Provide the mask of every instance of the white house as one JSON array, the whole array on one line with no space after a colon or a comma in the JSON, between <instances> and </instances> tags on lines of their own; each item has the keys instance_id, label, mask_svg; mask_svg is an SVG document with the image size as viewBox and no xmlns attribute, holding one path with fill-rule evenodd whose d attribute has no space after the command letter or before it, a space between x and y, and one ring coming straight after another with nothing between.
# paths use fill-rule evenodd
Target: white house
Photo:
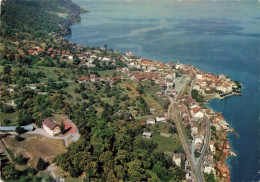
<instances>
[{"instance_id":1,"label":"white house","mask_svg":"<svg viewBox=\"0 0 260 182\"><path fill-rule=\"evenodd\" d=\"M143 132L142 136L146 138L151 138L153 133L154 132Z\"/></svg>"},{"instance_id":2,"label":"white house","mask_svg":"<svg viewBox=\"0 0 260 182\"><path fill-rule=\"evenodd\" d=\"M197 74L196 77L198 79L202 79L202 77L203 79L202 74Z\"/></svg>"},{"instance_id":3,"label":"white house","mask_svg":"<svg viewBox=\"0 0 260 182\"><path fill-rule=\"evenodd\" d=\"M165 117L158 117L157 115L156 120L156 122L166 122Z\"/></svg>"},{"instance_id":4,"label":"white house","mask_svg":"<svg viewBox=\"0 0 260 182\"><path fill-rule=\"evenodd\" d=\"M204 168L204 172L209 174L211 171L212 171L215 176L216 171L213 167L209 166L207 166Z\"/></svg>"},{"instance_id":5,"label":"white house","mask_svg":"<svg viewBox=\"0 0 260 182\"><path fill-rule=\"evenodd\" d=\"M156 121L153 119L148 119L147 122L147 124L151 124L151 125L155 124Z\"/></svg>"},{"instance_id":6,"label":"white house","mask_svg":"<svg viewBox=\"0 0 260 182\"><path fill-rule=\"evenodd\" d=\"M60 131L60 127L56 122L51 120L47 118L48 119L46 119L42 122L43 128L47 133L53 136L59 133Z\"/></svg>"},{"instance_id":7,"label":"white house","mask_svg":"<svg viewBox=\"0 0 260 182\"><path fill-rule=\"evenodd\" d=\"M196 83L195 82L193 89L199 91L200 89L200 84Z\"/></svg>"},{"instance_id":8,"label":"white house","mask_svg":"<svg viewBox=\"0 0 260 182\"><path fill-rule=\"evenodd\" d=\"M215 155L215 150L214 141L212 139L210 142L209 148L210 146L210 151L214 153Z\"/></svg>"}]
</instances>

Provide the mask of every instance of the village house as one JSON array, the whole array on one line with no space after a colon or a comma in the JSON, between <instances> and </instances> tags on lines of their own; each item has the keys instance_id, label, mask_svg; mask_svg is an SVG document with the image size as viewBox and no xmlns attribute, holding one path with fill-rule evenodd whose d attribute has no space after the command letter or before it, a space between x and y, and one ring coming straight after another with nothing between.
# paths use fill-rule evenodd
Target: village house
<instances>
[{"instance_id":1,"label":"village house","mask_svg":"<svg viewBox=\"0 0 260 182\"><path fill-rule=\"evenodd\" d=\"M143 132L142 136L146 138L151 138L153 134L153 132Z\"/></svg>"},{"instance_id":2,"label":"village house","mask_svg":"<svg viewBox=\"0 0 260 182\"><path fill-rule=\"evenodd\" d=\"M219 131L221 129L219 123L215 120L212 121L212 127L213 125L216 129L216 131Z\"/></svg>"},{"instance_id":3,"label":"village house","mask_svg":"<svg viewBox=\"0 0 260 182\"><path fill-rule=\"evenodd\" d=\"M185 161L185 155L181 153L177 153L179 154L173 154L173 161L177 166L181 167L181 162L182 160Z\"/></svg>"},{"instance_id":4,"label":"village house","mask_svg":"<svg viewBox=\"0 0 260 182\"><path fill-rule=\"evenodd\" d=\"M60 127L56 122L52 120L47 118L48 119L45 119L42 123L43 128L49 135L53 136L59 133L60 131Z\"/></svg>"},{"instance_id":5,"label":"village house","mask_svg":"<svg viewBox=\"0 0 260 182\"><path fill-rule=\"evenodd\" d=\"M200 108L199 107L195 107L191 109L190 112L192 117L195 118L203 118L204 116L204 115Z\"/></svg>"},{"instance_id":6,"label":"village house","mask_svg":"<svg viewBox=\"0 0 260 182\"><path fill-rule=\"evenodd\" d=\"M91 82L95 82L96 80L96 75L94 74L90 74L90 76L89 77Z\"/></svg>"},{"instance_id":7,"label":"village house","mask_svg":"<svg viewBox=\"0 0 260 182\"><path fill-rule=\"evenodd\" d=\"M148 118L150 119L147 120L147 124L153 125L153 123L154 125L156 121L155 120L155 119Z\"/></svg>"},{"instance_id":8,"label":"village house","mask_svg":"<svg viewBox=\"0 0 260 182\"><path fill-rule=\"evenodd\" d=\"M216 120L219 124L224 130L228 130L229 129L229 125L225 120L222 115L222 113L218 113L216 119Z\"/></svg>"},{"instance_id":9,"label":"village house","mask_svg":"<svg viewBox=\"0 0 260 182\"><path fill-rule=\"evenodd\" d=\"M216 150L214 145L214 141L212 140L211 140L209 145L211 153L212 151L214 155L215 154L215 150Z\"/></svg>"},{"instance_id":10,"label":"village house","mask_svg":"<svg viewBox=\"0 0 260 182\"><path fill-rule=\"evenodd\" d=\"M80 83L89 81L89 77L81 77L83 78L79 78L78 82L79 80L79 84Z\"/></svg>"},{"instance_id":11,"label":"village house","mask_svg":"<svg viewBox=\"0 0 260 182\"><path fill-rule=\"evenodd\" d=\"M161 117L157 116L156 118L156 122L166 122L165 117Z\"/></svg>"},{"instance_id":12,"label":"village house","mask_svg":"<svg viewBox=\"0 0 260 182\"><path fill-rule=\"evenodd\" d=\"M206 173L210 174L210 172L213 172L214 176L216 172L215 168L214 168L210 166L205 166L204 171Z\"/></svg>"}]
</instances>

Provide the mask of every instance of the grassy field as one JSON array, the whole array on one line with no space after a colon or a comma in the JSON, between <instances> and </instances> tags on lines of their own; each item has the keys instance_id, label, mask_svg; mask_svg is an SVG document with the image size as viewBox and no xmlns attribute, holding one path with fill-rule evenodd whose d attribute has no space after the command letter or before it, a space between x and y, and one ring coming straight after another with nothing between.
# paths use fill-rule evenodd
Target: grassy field
<instances>
[{"instance_id":1,"label":"grassy field","mask_svg":"<svg viewBox=\"0 0 260 182\"><path fill-rule=\"evenodd\" d=\"M120 73L115 70L107 70L103 71L98 71L99 75L102 77L113 77L114 73L115 74L119 75Z\"/></svg>"},{"instance_id":2,"label":"grassy field","mask_svg":"<svg viewBox=\"0 0 260 182\"><path fill-rule=\"evenodd\" d=\"M21 154L25 157L29 158L28 164L35 167L37 163L38 159L40 157L45 160L51 162L55 156L62 153L66 151L65 145L63 140L56 140L50 139L46 137L38 135L32 135L28 134L22 136L26 139L20 142L17 142L14 138L14 136L9 136L3 139L2 139L5 144L6 147L10 150L16 155Z\"/></svg>"},{"instance_id":3,"label":"grassy field","mask_svg":"<svg viewBox=\"0 0 260 182\"><path fill-rule=\"evenodd\" d=\"M177 135L175 135L172 137L167 137L156 134L156 135L153 136L153 140L159 145L157 150L165 152L170 152L170 153L177 149L181 148L181 144L179 139Z\"/></svg>"},{"instance_id":4,"label":"grassy field","mask_svg":"<svg viewBox=\"0 0 260 182\"><path fill-rule=\"evenodd\" d=\"M16 125L16 121L18 118L18 112L10 113L6 113L0 112L0 121L1 125L5 126L7 125L2 122L6 119L7 119L11 121L8 125L9 126L11 126Z\"/></svg>"},{"instance_id":5,"label":"grassy field","mask_svg":"<svg viewBox=\"0 0 260 182\"><path fill-rule=\"evenodd\" d=\"M46 76L45 78L39 78L40 82L46 82L49 80L47 79L52 79L56 81L58 80L59 76L62 77L62 80L65 81L71 80L72 75L68 72L68 69L64 68L52 67L48 67L36 66L34 67L29 69L31 73L36 73L40 71L44 72Z\"/></svg>"}]
</instances>

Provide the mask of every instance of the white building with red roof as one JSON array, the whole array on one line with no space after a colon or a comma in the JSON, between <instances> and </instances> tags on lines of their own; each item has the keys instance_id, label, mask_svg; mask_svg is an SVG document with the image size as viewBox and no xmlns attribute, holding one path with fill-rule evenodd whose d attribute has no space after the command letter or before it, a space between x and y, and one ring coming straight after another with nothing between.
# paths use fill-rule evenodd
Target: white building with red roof
<instances>
[{"instance_id":1,"label":"white building with red roof","mask_svg":"<svg viewBox=\"0 0 260 182\"><path fill-rule=\"evenodd\" d=\"M204 115L200 108L199 107L196 107L192 108L190 112L192 117L195 118L203 118L204 116Z\"/></svg>"}]
</instances>

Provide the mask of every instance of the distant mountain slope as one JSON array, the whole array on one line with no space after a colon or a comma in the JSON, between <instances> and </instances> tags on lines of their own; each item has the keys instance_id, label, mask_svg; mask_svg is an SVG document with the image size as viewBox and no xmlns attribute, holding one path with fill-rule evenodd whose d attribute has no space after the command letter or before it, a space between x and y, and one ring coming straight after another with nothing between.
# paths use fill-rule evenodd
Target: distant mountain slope
<instances>
[{"instance_id":1,"label":"distant mountain slope","mask_svg":"<svg viewBox=\"0 0 260 182\"><path fill-rule=\"evenodd\" d=\"M51 32L58 33L64 35L70 33L68 28L73 22L77 22L81 19L79 15L82 10L79 6L71 2L71 0L36 0L38 1L30 0L9 0L2 2L1 13L1 32L0 36L15 41L27 38L37 38L43 36L45 36Z\"/></svg>"}]
</instances>

